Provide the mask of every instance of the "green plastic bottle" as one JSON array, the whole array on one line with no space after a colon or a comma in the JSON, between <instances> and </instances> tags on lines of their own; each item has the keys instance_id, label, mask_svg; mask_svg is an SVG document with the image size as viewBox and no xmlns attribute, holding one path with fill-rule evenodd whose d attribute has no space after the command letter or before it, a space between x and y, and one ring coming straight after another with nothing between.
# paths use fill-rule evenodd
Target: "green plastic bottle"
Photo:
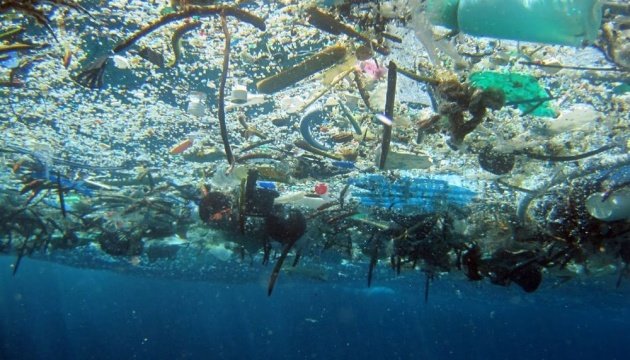
<instances>
[{"instance_id":1,"label":"green plastic bottle","mask_svg":"<svg viewBox=\"0 0 630 360\"><path fill-rule=\"evenodd\" d=\"M428 17L433 24L440 25L472 35L497 38L575 46L582 46L593 42L597 37L602 18L602 5L600 0L428 0L427 5Z\"/></svg>"}]
</instances>

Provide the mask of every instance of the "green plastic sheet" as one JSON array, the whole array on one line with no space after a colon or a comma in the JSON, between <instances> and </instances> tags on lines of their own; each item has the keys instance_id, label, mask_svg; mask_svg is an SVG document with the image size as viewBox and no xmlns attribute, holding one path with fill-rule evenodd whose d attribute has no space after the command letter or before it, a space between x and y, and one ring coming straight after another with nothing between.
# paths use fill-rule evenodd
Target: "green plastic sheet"
<instances>
[{"instance_id":1,"label":"green plastic sheet","mask_svg":"<svg viewBox=\"0 0 630 360\"><path fill-rule=\"evenodd\" d=\"M502 90L506 96L506 103L518 103L516 106L524 113L542 117L555 117L556 113L550 106L549 101L534 101L537 99L543 99L551 97L549 93L539 84L538 79L530 75L517 73L504 73L485 71L471 74L468 81L474 86L482 89L495 88Z\"/></svg>"}]
</instances>

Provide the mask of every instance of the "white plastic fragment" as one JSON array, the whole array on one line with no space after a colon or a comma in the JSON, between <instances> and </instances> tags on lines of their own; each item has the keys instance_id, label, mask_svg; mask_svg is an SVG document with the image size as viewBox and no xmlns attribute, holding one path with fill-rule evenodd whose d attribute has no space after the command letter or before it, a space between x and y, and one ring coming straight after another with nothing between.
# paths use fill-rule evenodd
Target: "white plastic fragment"
<instances>
[{"instance_id":1,"label":"white plastic fragment","mask_svg":"<svg viewBox=\"0 0 630 360\"><path fill-rule=\"evenodd\" d=\"M112 58L115 67L121 69L129 69L131 66L130 62L124 57L120 55L114 55Z\"/></svg>"},{"instance_id":2,"label":"white plastic fragment","mask_svg":"<svg viewBox=\"0 0 630 360\"><path fill-rule=\"evenodd\" d=\"M589 105L585 104L574 104L568 109L562 112L559 117L554 120L548 120L546 123L546 129L549 135L556 135L564 132L584 130L593 125L595 121L601 118L602 114Z\"/></svg>"}]
</instances>

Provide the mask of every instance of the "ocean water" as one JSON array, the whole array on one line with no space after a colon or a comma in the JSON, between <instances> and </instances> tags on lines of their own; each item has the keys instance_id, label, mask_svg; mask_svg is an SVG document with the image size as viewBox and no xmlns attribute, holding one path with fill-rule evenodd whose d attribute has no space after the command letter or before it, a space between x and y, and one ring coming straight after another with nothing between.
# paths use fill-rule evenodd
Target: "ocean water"
<instances>
[{"instance_id":1,"label":"ocean water","mask_svg":"<svg viewBox=\"0 0 630 360\"><path fill-rule=\"evenodd\" d=\"M590 284L566 283L557 287L544 288L533 294L525 294L518 288L505 289L486 284L440 279L432 283L428 304L424 302L421 279L405 278L368 289L363 282L329 283L293 282L285 284L270 297L266 296L265 285L256 283L228 284L140 278L101 271L71 268L51 263L25 260L19 273L13 278L9 270L12 259L1 257L0 358L8 359L394 359L626 359L630 349L627 339L627 331L630 325L630 284L614 290L614 279Z\"/></svg>"},{"instance_id":2,"label":"ocean water","mask_svg":"<svg viewBox=\"0 0 630 360\"><path fill-rule=\"evenodd\" d=\"M455 10L456 1L298 1L119 0L29 1L30 9L2 0L0 8L0 360L63 359L629 359L630 316L630 61L627 1L606 1L603 13L597 0L539 0L553 12L541 12L528 1L464 1ZM517 5L523 22L480 23L478 13L500 16L507 10L495 4ZM454 26L453 10L467 17L457 36L439 25Z\"/></svg>"}]
</instances>

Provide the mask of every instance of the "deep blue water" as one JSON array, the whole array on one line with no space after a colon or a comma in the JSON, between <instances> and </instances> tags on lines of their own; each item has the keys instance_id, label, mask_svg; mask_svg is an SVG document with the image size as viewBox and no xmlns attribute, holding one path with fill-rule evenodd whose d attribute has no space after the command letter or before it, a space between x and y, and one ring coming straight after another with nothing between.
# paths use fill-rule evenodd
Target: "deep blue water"
<instances>
[{"instance_id":1,"label":"deep blue water","mask_svg":"<svg viewBox=\"0 0 630 360\"><path fill-rule=\"evenodd\" d=\"M13 258L2 256L0 262L0 359L365 359L627 359L630 355L630 283L620 290L614 290L614 281L596 285L582 285L575 282L556 287L547 286L535 294L525 294L517 288L505 288L450 279L441 279L433 283L429 303L425 305L421 292L421 279L411 277L368 291L362 282L341 284L289 282L282 276L272 297L266 297L265 284L224 284L140 278L100 271L70 268L55 264L24 259L17 276L12 277L10 268Z\"/></svg>"}]
</instances>

